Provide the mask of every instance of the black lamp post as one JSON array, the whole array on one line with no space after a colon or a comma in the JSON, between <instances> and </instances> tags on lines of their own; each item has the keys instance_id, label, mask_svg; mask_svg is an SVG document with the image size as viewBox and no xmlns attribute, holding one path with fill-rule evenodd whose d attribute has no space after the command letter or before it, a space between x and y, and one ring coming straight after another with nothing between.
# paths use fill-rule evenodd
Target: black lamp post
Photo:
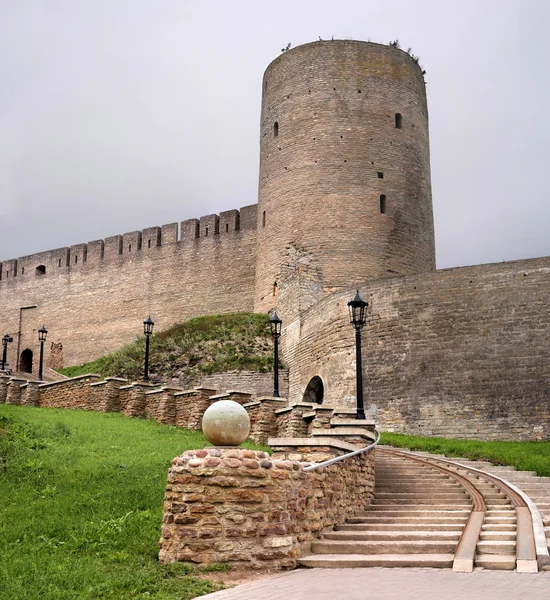
<instances>
[{"instance_id":1,"label":"black lamp post","mask_svg":"<svg viewBox=\"0 0 550 600\"><path fill-rule=\"evenodd\" d=\"M356 419L365 419L363 395L362 369L361 350L361 330L365 323L365 313L368 303L361 299L358 290L356 296L348 304L350 319L350 324L354 326L356 337L356 372L357 400Z\"/></svg>"},{"instance_id":2,"label":"black lamp post","mask_svg":"<svg viewBox=\"0 0 550 600\"><path fill-rule=\"evenodd\" d=\"M281 329L282 321L278 316L275 311L270 319L271 334L274 340L274 388L273 397L280 397L279 388L279 376L278 343L281 333Z\"/></svg>"},{"instance_id":3,"label":"black lamp post","mask_svg":"<svg viewBox=\"0 0 550 600\"><path fill-rule=\"evenodd\" d=\"M145 353L144 373L143 380L148 383L149 379L149 351L150 337L153 331L154 324L150 316L143 322L144 328L144 332L146 340Z\"/></svg>"},{"instance_id":4,"label":"black lamp post","mask_svg":"<svg viewBox=\"0 0 550 600\"><path fill-rule=\"evenodd\" d=\"M1 370L4 370L7 362L7 347L8 343L12 342L13 338L7 334L5 334L2 339L3 349L2 361L2 365Z\"/></svg>"},{"instance_id":5,"label":"black lamp post","mask_svg":"<svg viewBox=\"0 0 550 600\"><path fill-rule=\"evenodd\" d=\"M44 325L39 331L38 329L38 333L40 345L40 349L39 372L39 380L42 381L43 379L43 363L44 343L47 337L47 331Z\"/></svg>"}]
</instances>

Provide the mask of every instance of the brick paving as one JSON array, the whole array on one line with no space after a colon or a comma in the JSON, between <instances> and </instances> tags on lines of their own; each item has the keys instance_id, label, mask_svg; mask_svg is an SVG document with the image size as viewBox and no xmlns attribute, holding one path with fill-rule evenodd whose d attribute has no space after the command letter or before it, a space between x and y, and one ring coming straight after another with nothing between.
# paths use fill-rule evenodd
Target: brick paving
<instances>
[{"instance_id":1,"label":"brick paving","mask_svg":"<svg viewBox=\"0 0 550 600\"><path fill-rule=\"evenodd\" d=\"M514 571L498 571L476 570L472 573L458 573L445 569L416 568L316 569L301 569L274 575L229 589L202 596L201 600L363 600L371 599L380 600L481 600L547 600L550 596L550 571L533 574L521 574Z\"/></svg>"}]
</instances>

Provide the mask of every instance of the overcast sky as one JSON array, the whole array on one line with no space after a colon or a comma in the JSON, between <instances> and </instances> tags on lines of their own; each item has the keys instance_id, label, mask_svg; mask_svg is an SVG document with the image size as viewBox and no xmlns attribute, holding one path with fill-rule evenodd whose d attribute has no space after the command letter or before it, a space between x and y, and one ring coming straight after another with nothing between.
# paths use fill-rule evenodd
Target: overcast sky
<instances>
[{"instance_id":1,"label":"overcast sky","mask_svg":"<svg viewBox=\"0 0 550 600\"><path fill-rule=\"evenodd\" d=\"M550 255L550 205L549 198L550 100L549 51L550 1L539 0L233 0L0 0L0 260L257 203L261 82L265 68L289 42L294 46L320 38L357 39L386 43L398 38L404 48L411 47L427 72L433 194L438 268Z\"/></svg>"}]
</instances>

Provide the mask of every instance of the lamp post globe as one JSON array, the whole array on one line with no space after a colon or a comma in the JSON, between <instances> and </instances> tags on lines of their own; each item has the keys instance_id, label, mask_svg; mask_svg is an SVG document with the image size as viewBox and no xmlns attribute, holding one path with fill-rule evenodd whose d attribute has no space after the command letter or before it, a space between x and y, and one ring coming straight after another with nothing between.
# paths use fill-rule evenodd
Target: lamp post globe
<instances>
[{"instance_id":1,"label":"lamp post globe","mask_svg":"<svg viewBox=\"0 0 550 600\"><path fill-rule=\"evenodd\" d=\"M5 334L2 339L3 348L2 357L1 370L4 370L6 366L7 360L7 349L8 343L12 342L13 338L7 334Z\"/></svg>"},{"instance_id":2,"label":"lamp post globe","mask_svg":"<svg viewBox=\"0 0 550 600\"><path fill-rule=\"evenodd\" d=\"M149 315L143 322L145 339L145 350L144 371L143 380L148 383L149 380L149 359L150 337L153 333L154 323Z\"/></svg>"},{"instance_id":3,"label":"lamp post globe","mask_svg":"<svg viewBox=\"0 0 550 600\"><path fill-rule=\"evenodd\" d=\"M271 334L273 338L274 342L274 386L273 397L280 398L279 387L279 375L278 342L281 335L282 321L278 316L275 311L270 318L270 324Z\"/></svg>"},{"instance_id":4,"label":"lamp post globe","mask_svg":"<svg viewBox=\"0 0 550 600\"><path fill-rule=\"evenodd\" d=\"M43 379L43 364L44 344L47 338L48 332L44 325L38 331L38 336L40 344L39 372L38 377L41 382Z\"/></svg>"},{"instance_id":5,"label":"lamp post globe","mask_svg":"<svg viewBox=\"0 0 550 600\"><path fill-rule=\"evenodd\" d=\"M362 369L361 344L361 330L365 323L365 314L368 303L360 297L358 290L356 296L348 302L348 307L350 319L350 323L355 329L356 353L356 396L357 400L356 415L356 419L365 419L363 392Z\"/></svg>"}]
</instances>

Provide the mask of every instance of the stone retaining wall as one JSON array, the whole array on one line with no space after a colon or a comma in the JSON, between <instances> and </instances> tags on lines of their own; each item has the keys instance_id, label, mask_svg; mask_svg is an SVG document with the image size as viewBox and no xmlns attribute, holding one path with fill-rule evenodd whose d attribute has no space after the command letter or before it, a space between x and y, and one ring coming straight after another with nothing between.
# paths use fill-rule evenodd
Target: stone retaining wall
<instances>
[{"instance_id":1,"label":"stone retaining wall","mask_svg":"<svg viewBox=\"0 0 550 600\"><path fill-rule=\"evenodd\" d=\"M213 448L187 451L173 460L168 474L159 557L162 563L177 561L205 564L221 562L244 568L294 568L298 556L309 550L309 544L324 530L344 521L371 502L374 485L373 454L363 454L306 474L303 469L311 460L328 459L356 449L353 445L338 441L303 440L305 446L282 448L271 456L264 452L241 449Z\"/></svg>"}]
</instances>

